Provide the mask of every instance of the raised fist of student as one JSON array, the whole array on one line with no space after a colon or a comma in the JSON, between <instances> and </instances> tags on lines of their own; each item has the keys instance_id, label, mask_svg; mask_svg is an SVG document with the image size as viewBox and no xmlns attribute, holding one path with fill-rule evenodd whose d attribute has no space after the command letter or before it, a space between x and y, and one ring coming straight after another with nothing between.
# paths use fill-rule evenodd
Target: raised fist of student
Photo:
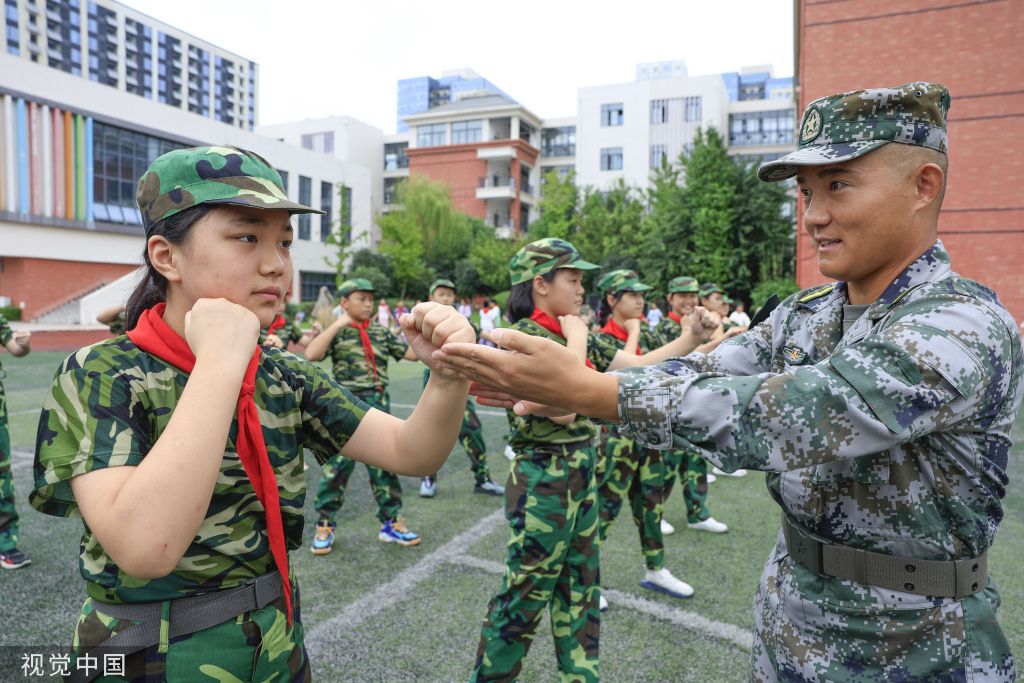
<instances>
[{"instance_id":1,"label":"raised fist of student","mask_svg":"<svg viewBox=\"0 0 1024 683\"><path fill-rule=\"evenodd\" d=\"M627 333L628 334L639 333L641 324L641 320L638 318L631 318L626 320L623 326Z\"/></svg>"},{"instance_id":2,"label":"raised fist of student","mask_svg":"<svg viewBox=\"0 0 1024 683\"><path fill-rule=\"evenodd\" d=\"M31 337L31 332L24 330L21 330L13 332L12 340L21 347L24 348L29 346Z\"/></svg>"},{"instance_id":3,"label":"raised fist of student","mask_svg":"<svg viewBox=\"0 0 1024 683\"><path fill-rule=\"evenodd\" d=\"M196 301L191 310L185 314L184 328L185 338L197 360L209 360L224 364L228 367L240 367L243 371L251 358L258 339L260 323L256 315L248 309L225 299L214 299L204 298Z\"/></svg>"},{"instance_id":4,"label":"raised fist of student","mask_svg":"<svg viewBox=\"0 0 1024 683\"><path fill-rule=\"evenodd\" d=\"M442 369L432 357L433 353L446 343L453 342L475 343L476 335L468 320L452 307L431 302L425 302L416 305L411 312L401 315L399 322L415 354L433 370L438 370L449 376L455 376L452 372Z\"/></svg>"},{"instance_id":5,"label":"raised fist of student","mask_svg":"<svg viewBox=\"0 0 1024 683\"><path fill-rule=\"evenodd\" d=\"M265 345L271 346L280 349L284 349L284 344L282 339L276 334L271 333L267 335L265 341Z\"/></svg>"}]
</instances>

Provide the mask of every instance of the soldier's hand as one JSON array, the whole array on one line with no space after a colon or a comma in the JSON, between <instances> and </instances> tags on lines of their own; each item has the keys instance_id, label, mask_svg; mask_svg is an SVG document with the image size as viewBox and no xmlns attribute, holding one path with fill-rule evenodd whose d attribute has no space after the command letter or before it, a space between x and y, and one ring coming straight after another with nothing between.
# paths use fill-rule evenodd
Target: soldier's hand
<instances>
[{"instance_id":1,"label":"soldier's hand","mask_svg":"<svg viewBox=\"0 0 1024 683\"><path fill-rule=\"evenodd\" d=\"M225 299L213 299L203 298L196 301L192 308L185 316L184 326L185 338L197 360L208 360L244 370L252 356L258 339L260 323L256 315L246 308Z\"/></svg>"},{"instance_id":2,"label":"soldier's hand","mask_svg":"<svg viewBox=\"0 0 1024 683\"><path fill-rule=\"evenodd\" d=\"M563 334L567 340L571 336L575 338L579 336L584 336L589 333L589 329L581 317L574 315L565 315L558 318L563 330Z\"/></svg>"},{"instance_id":3,"label":"soldier's hand","mask_svg":"<svg viewBox=\"0 0 1024 683\"><path fill-rule=\"evenodd\" d=\"M639 333L641 326L641 320L638 318L632 318L625 321L623 328L626 330L627 334L631 334L635 332Z\"/></svg>"}]
</instances>

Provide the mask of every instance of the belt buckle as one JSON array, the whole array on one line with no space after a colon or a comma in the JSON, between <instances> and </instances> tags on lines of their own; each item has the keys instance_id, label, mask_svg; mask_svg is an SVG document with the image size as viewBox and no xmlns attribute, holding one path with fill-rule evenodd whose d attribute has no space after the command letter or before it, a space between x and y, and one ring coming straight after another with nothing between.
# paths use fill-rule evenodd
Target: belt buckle
<instances>
[{"instance_id":1,"label":"belt buckle","mask_svg":"<svg viewBox=\"0 0 1024 683\"><path fill-rule=\"evenodd\" d=\"M255 579L252 583L254 593L256 609L261 609L275 600L281 595L279 590L281 583L281 578L279 574L274 577L265 576Z\"/></svg>"},{"instance_id":2,"label":"belt buckle","mask_svg":"<svg viewBox=\"0 0 1024 683\"><path fill-rule=\"evenodd\" d=\"M823 541L808 533L797 525L789 523L790 528L795 532L791 539L792 543L788 549L791 555L802 565L819 576L826 576L823 570Z\"/></svg>"}]
</instances>

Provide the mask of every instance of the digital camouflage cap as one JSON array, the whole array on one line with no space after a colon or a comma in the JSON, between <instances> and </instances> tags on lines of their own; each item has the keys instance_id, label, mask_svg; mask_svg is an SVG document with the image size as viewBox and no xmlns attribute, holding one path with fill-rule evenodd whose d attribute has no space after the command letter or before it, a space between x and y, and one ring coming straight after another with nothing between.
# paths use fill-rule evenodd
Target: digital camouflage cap
<instances>
[{"instance_id":1,"label":"digital camouflage cap","mask_svg":"<svg viewBox=\"0 0 1024 683\"><path fill-rule=\"evenodd\" d=\"M643 292L651 290L653 288L642 283L637 273L631 270L619 269L607 273L600 278L597 284L597 288L602 294L622 292L628 291L633 292Z\"/></svg>"},{"instance_id":2,"label":"digital camouflage cap","mask_svg":"<svg viewBox=\"0 0 1024 683\"><path fill-rule=\"evenodd\" d=\"M916 82L895 87L860 90L823 97L810 103L805 110L800 126L797 150L778 159L761 164L758 173L760 179L766 181L780 181L796 175L800 166L826 165L859 157L890 142L926 147L947 154L948 145L946 119L951 100L947 89L941 84Z\"/></svg>"},{"instance_id":3,"label":"digital camouflage cap","mask_svg":"<svg viewBox=\"0 0 1024 683\"><path fill-rule=\"evenodd\" d=\"M716 292L724 295L726 293L716 283L704 283L700 285L698 292L700 297L703 298L707 297Z\"/></svg>"},{"instance_id":4,"label":"digital camouflage cap","mask_svg":"<svg viewBox=\"0 0 1024 683\"><path fill-rule=\"evenodd\" d=\"M699 284L696 278L685 276L680 276L670 280L667 290L669 294L674 293L697 293L699 290Z\"/></svg>"},{"instance_id":5,"label":"digital camouflage cap","mask_svg":"<svg viewBox=\"0 0 1024 683\"><path fill-rule=\"evenodd\" d=\"M583 270L596 270L598 266L583 260L574 246L567 241L556 238L545 238L530 243L521 248L512 258L509 263L510 278L512 286L532 280L535 276L544 275L553 270L563 268L573 268Z\"/></svg>"},{"instance_id":6,"label":"digital camouflage cap","mask_svg":"<svg viewBox=\"0 0 1024 683\"><path fill-rule=\"evenodd\" d=\"M451 280L443 278L438 278L432 282L430 286L428 291L428 295L432 295L438 287L444 287L452 289L454 291L456 288L454 284Z\"/></svg>"},{"instance_id":7,"label":"digital camouflage cap","mask_svg":"<svg viewBox=\"0 0 1024 683\"><path fill-rule=\"evenodd\" d=\"M339 296L346 297L356 291L365 291L374 292L376 291L373 285L368 279L362 278L355 278L344 281L339 287L338 292Z\"/></svg>"},{"instance_id":8,"label":"digital camouflage cap","mask_svg":"<svg viewBox=\"0 0 1024 683\"><path fill-rule=\"evenodd\" d=\"M324 213L311 207L288 200L279 174L265 159L251 151L225 146L205 146L171 151L155 159L137 183L137 201L147 234L158 221L200 204L216 204L246 206L264 209L286 210L292 213Z\"/></svg>"}]
</instances>

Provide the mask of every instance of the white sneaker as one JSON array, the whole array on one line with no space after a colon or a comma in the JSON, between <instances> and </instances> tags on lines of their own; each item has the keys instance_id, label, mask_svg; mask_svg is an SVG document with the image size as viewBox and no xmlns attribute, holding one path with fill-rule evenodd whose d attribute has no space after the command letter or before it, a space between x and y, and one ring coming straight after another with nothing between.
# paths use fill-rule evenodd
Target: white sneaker
<instances>
[{"instance_id":1,"label":"white sneaker","mask_svg":"<svg viewBox=\"0 0 1024 683\"><path fill-rule=\"evenodd\" d=\"M608 610L608 603L603 594L599 597L599 611L604 612Z\"/></svg>"},{"instance_id":2,"label":"white sneaker","mask_svg":"<svg viewBox=\"0 0 1024 683\"><path fill-rule=\"evenodd\" d=\"M510 445L506 445L504 452L505 457L509 460L514 460L517 456L516 452L512 448Z\"/></svg>"},{"instance_id":3,"label":"white sneaker","mask_svg":"<svg viewBox=\"0 0 1024 683\"><path fill-rule=\"evenodd\" d=\"M747 475L747 469L738 469L733 472L726 472L722 470L716 466L717 467L713 467L713 473L714 475L730 477L737 478L743 477Z\"/></svg>"},{"instance_id":4,"label":"white sneaker","mask_svg":"<svg viewBox=\"0 0 1024 683\"><path fill-rule=\"evenodd\" d=\"M675 527L666 520L663 517L660 523L661 533L665 536L672 535L675 531Z\"/></svg>"},{"instance_id":5,"label":"white sneaker","mask_svg":"<svg viewBox=\"0 0 1024 683\"><path fill-rule=\"evenodd\" d=\"M691 597L694 592L693 588L688 584L676 578L666 569L663 568L655 571L647 569L644 580L640 582L641 587L664 593L673 597L683 599Z\"/></svg>"},{"instance_id":6,"label":"white sneaker","mask_svg":"<svg viewBox=\"0 0 1024 683\"><path fill-rule=\"evenodd\" d=\"M688 528L692 529L705 531L713 533L724 533L728 531L728 527L727 525L716 520L712 517L708 517L708 518L697 523L688 523Z\"/></svg>"},{"instance_id":7,"label":"white sneaker","mask_svg":"<svg viewBox=\"0 0 1024 683\"><path fill-rule=\"evenodd\" d=\"M717 478L714 474L708 474L706 475L707 483L710 484L715 482Z\"/></svg>"}]
</instances>

